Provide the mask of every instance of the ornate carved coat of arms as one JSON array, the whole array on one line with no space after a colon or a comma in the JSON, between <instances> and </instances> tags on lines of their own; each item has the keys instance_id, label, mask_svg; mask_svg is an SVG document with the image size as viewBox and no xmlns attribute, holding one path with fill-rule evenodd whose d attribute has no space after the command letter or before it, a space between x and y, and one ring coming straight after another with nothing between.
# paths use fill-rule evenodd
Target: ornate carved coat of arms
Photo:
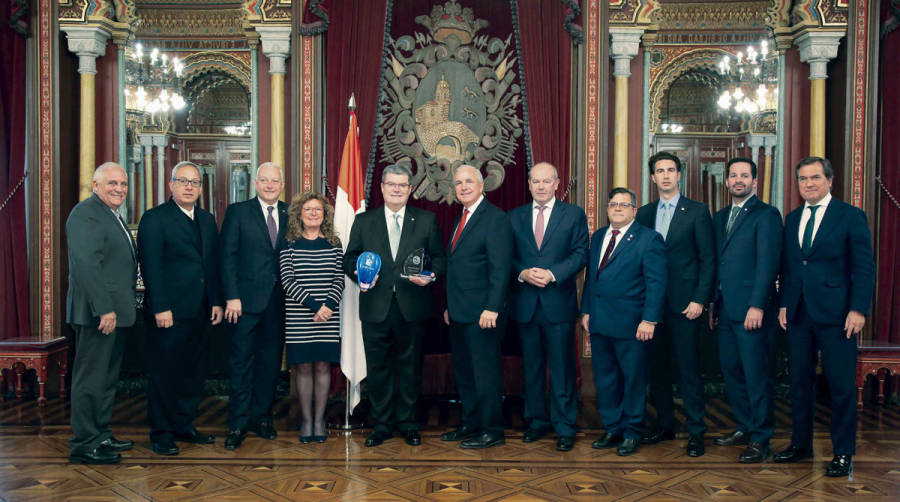
<instances>
[{"instance_id":1,"label":"ornate carved coat of arms","mask_svg":"<svg viewBox=\"0 0 900 502\"><path fill-rule=\"evenodd\" d=\"M472 8L463 8L452 0L433 7L430 15L417 16L414 21L428 30L397 38L389 37L380 104L381 123L377 134L380 153L379 162L407 165L413 174L413 197L449 203L454 200L452 177L455 168L462 164L468 164L480 169L485 179L485 191L500 188L505 176L505 167L514 160L517 150L523 146L522 91L515 69L518 59L513 33L503 38L479 34L489 25L486 20L475 18Z\"/></svg>"}]
</instances>

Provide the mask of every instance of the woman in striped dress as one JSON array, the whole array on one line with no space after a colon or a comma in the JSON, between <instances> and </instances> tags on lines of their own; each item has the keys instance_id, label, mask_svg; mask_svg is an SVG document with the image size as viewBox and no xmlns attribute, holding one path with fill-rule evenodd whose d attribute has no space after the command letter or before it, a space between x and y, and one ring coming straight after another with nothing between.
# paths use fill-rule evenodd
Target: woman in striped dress
<instances>
[{"instance_id":1,"label":"woman in striped dress","mask_svg":"<svg viewBox=\"0 0 900 502\"><path fill-rule=\"evenodd\" d=\"M340 361L340 325L339 306L344 284L344 275L341 267L342 255L341 242L334 232L332 207L323 196L309 192L295 196L289 208L289 222L279 258L281 281L285 293L286 361L293 366L301 411L300 442L307 443L313 441L324 442L326 438L324 417L331 380L331 363ZM313 397L315 397L315 413L313 417Z\"/></svg>"}]
</instances>

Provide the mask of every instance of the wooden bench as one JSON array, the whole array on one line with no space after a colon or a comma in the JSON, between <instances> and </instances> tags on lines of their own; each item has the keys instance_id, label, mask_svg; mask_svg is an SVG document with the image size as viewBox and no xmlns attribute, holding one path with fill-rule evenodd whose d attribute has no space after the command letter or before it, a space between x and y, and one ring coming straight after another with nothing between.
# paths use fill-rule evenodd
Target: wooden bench
<instances>
[{"instance_id":1,"label":"wooden bench","mask_svg":"<svg viewBox=\"0 0 900 502\"><path fill-rule=\"evenodd\" d=\"M876 377L878 383L876 399L879 404L883 404L885 400L884 390L886 377L892 374L896 377L900 374L900 344L873 340L859 340L856 369L857 405L858 410L863 410L863 404L862 395L867 376L872 375ZM897 386L893 386L893 392L896 396L898 391Z\"/></svg>"},{"instance_id":2,"label":"wooden bench","mask_svg":"<svg viewBox=\"0 0 900 502\"><path fill-rule=\"evenodd\" d=\"M68 345L65 337L43 340L39 337L19 337L0 341L0 382L2 382L2 369L9 368L16 376L16 397L21 398L23 394L22 376L29 369L35 369L39 388L38 405L46 406L45 385L48 378L48 366L53 365L58 368L59 378L59 397L64 399L66 394L65 377L67 373Z\"/></svg>"}]
</instances>

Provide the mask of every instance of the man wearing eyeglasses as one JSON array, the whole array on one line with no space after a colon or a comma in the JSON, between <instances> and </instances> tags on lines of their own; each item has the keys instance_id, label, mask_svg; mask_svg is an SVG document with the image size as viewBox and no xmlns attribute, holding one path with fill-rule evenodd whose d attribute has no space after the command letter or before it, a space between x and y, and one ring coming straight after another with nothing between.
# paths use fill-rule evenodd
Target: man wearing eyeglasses
<instances>
[{"instance_id":1,"label":"man wearing eyeglasses","mask_svg":"<svg viewBox=\"0 0 900 502\"><path fill-rule=\"evenodd\" d=\"M193 424L202 392L207 340L207 326L221 323L223 312L218 273L218 238L215 217L195 204L202 192L200 172L195 164L185 161L175 165L168 185L172 195L169 201L146 212L141 219L138 231L138 243L141 271L145 287L145 310L151 330L147 345L149 423L152 450L161 455L174 455L179 453L175 440L197 444L214 443L214 436L198 432Z\"/></svg>"},{"instance_id":2,"label":"man wearing eyeglasses","mask_svg":"<svg viewBox=\"0 0 900 502\"><path fill-rule=\"evenodd\" d=\"M417 411L421 374L421 340L425 323L432 315L432 293L434 280L445 272L446 259L436 218L433 213L407 205L411 190L411 173L406 166L390 165L383 170L381 188L385 205L356 216L352 226L349 241L343 259L343 270L355 282L357 258L364 252L369 251L381 256L382 268L371 288L359 293L359 309L367 368L367 395L371 405L369 417L374 429L364 442L367 447L377 446L392 437L395 429L401 434L408 445L417 446L421 444ZM405 260L418 249L423 249L430 260L430 275L426 277L415 276L401 277Z\"/></svg>"},{"instance_id":3,"label":"man wearing eyeglasses","mask_svg":"<svg viewBox=\"0 0 900 502\"><path fill-rule=\"evenodd\" d=\"M665 246L659 234L634 221L636 212L636 195L628 189L619 187L610 192L607 212L609 225L596 231L592 237L581 305L583 329L590 334L592 361L599 415L606 429L605 435L591 444L595 449L617 448L618 456L627 456L637 452L640 443L646 396L645 389L646 382L647 342L653 339L662 316L667 276Z\"/></svg>"},{"instance_id":4,"label":"man wearing eyeglasses","mask_svg":"<svg viewBox=\"0 0 900 502\"><path fill-rule=\"evenodd\" d=\"M283 336L284 300L279 276L277 244L283 239L288 223L287 203L279 200L284 186L283 172L278 165L267 161L258 167L255 178L256 197L232 204L226 210L221 235L221 255L222 289L226 303L225 320L233 326L229 359L230 385L228 432L224 443L225 449L236 450L245 438L248 428L264 439L274 440L277 435L272 423L271 407L274 400L277 376L280 368Z\"/></svg>"}]
</instances>

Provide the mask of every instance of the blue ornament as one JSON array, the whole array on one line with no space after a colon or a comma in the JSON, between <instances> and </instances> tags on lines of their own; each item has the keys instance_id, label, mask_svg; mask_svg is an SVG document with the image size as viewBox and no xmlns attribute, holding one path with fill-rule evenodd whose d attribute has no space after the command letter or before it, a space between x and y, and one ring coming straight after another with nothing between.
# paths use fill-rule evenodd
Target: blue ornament
<instances>
[{"instance_id":1,"label":"blue ornament","mask_svg":"<svg viewBox=\"0 0 900 502\"><path fill-rule=\"evenodd\" d=\"M371 288L373 282L380 271L382 263L380 256L372 252L366 251L361 254L357 260L357 279L361 291L366 291Z\"/></svg>"}]
</instances>

